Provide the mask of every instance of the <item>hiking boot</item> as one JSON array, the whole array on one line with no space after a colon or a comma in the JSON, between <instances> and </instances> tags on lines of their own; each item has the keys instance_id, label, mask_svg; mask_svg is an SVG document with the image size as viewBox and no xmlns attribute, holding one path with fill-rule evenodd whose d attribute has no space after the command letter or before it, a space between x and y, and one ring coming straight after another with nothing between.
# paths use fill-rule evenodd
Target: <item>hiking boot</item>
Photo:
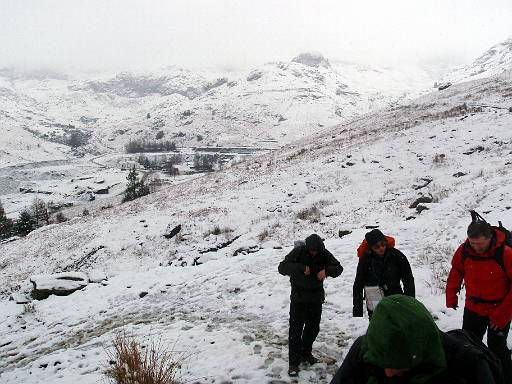
<instances>
[{"instance_id":1,"label":"hiking boot","mask_svg":"<svg viewBox=\"0 0 512 384\"><path fill-rule=\"evenodd\" d=\"M289 365L288 374L291 377L297 377L299 372L299 369L298 365Z\"/></svg>"},{"instance_id":2,"label":"hiking boot","mask_svg":"<svg viewBox=\"0 0 512 384\"><path fill-rule=\"evenodd\" d=\"M302 356L301 360L302 362L306 362L311 365L313 365L319 362L319 360L311 354L303 356Z\"/></svg>"}]
</instances>

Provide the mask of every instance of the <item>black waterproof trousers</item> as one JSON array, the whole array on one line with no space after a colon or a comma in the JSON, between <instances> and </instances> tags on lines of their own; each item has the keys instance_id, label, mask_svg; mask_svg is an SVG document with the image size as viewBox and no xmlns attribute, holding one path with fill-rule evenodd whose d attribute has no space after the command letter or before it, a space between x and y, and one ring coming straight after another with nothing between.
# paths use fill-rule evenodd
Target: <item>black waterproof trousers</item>
<instances>
[{"instance_id":1,"label":"black waterproof trousers","mask_svg":"<svg viewBox=\"0 0 512 384\"><path fill-rule=\"evenodd\" d=\"M511 352L508 348L507 343L507 339L510 327L510 322L504 329L492 330L489 326L489 318L478 314L465 308L464 310L463 323L463 329L472 332L481 340L487 330L487 345L501 361L506 383L512 383L512 369Z\"/></svg>"},{"instance_id":2,"label":"black waterproof trousers","mask_svg":"<svg viewBox=\"0 0 512 384\"><path fill-rule=\"evenodd\" d=\"M312 350L312 345L316 338L319 332L322 309L322 303L304 303L291 301L290 308L289 331L289 365L299 365L302 357L310 356Z\"/></svg>"}]
</instances>

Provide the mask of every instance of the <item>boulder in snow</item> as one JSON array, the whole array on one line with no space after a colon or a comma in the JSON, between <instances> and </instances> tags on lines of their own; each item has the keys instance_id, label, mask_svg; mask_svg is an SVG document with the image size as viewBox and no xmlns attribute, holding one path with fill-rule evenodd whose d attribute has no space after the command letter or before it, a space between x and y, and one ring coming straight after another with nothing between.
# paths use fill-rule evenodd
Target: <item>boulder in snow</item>
<instances>
[{"instance_id":1,"label":"boulder in snow","mask_svg":"<svg viewBox=\"0 0 512 384\"><path fill-rule=\"evenodd\" d=\"M452 85L452 83L450 82L446 82L444 83L438 84L438 87L437 87L439 91L446 89Z\"/></svg>"},{"instance_id":2,"label":"boulder in snow","mask_svg":"<svg viewBox=\"0 0 512 384\"><path fill-rule=\"evenodd\" d=\"M170 239L177 235L181 230L182 228L181 224L176 226L175 227L171 229L171 225L170 223L167 227L166 232L163 236L168 239Z\"/></svg>"},{"instance_id":3,"label":"boulder in snow","mask_svg":"<svg viewBox=\"0 0 512 384\"><path fill-rule=\"evenodd\" d=\"M418 204L416 207L416 211L419 213L423 212L421 211L429 210L429 209L426 205L422 204Z\"/></svg>"},{"instance_id":4,"label":"boulder in snow","mask_svg":"<svg viewBox=\"0 0 512 384\"><path fill-rule=\"evenodd\" d=\"M35 299L40 300L48 298L52 294L60 296L67 296L75 291L83 288L88 285L89 281L87 274L80 272L65 272L49 275L33 275L30 279L33 285L33 289L30 295Z\"/></svg>"},{"instance_id":5,"label":"boulder in snow","mask_svg":"<svg viewBox=\"0 0 512 384\"><path fill-rule=\"evenodd\" d=\"M110 187L106 187L104 188L100 188L95 190L94 193L95 194L109 194L109 191Z\"/></svg>"},{"instance_id":6,"label":"boulder in snow","mask_svg":"<svg viewBox=\"0 0 512 384\"><path fill-rule=\"evenodd\" d=\"M433 202L433 197L431 196L422 196L418 198L408 207L412 209L415 208L417 208L418 205L424 203L429 203Z\"/></svg>"}]
</instances>

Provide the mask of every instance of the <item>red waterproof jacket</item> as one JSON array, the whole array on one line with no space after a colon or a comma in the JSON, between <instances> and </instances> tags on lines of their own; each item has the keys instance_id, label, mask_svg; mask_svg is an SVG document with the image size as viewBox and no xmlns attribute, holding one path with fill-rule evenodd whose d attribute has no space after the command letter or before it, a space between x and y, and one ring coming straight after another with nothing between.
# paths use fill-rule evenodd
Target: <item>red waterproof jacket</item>
<instances>
[{"instance_id":1,"label":"red waterproof jacket","mask_svg":"<svg viewBox=\"0 0 512 384\"><path fill-rule=\"evenodd\" d=\"M452 266L447 280L446 293L446 306L453 309L459 304L457 295L461 287L462 279L465 283L466 293L465 307L479 315L489 317L492 323L503 329L512 318L512 249L505 245L503 259L506 273L494 258L496 251L504 244L505 236L501 231L494 229L495 237L489 250L483 254L477 254L469 245L468 240L457 249L452 260ZM470 255L481 257L488 257L488 260L473 260ZM463 260L464 247L469 256Z\"/></svg>"}]
</instances>

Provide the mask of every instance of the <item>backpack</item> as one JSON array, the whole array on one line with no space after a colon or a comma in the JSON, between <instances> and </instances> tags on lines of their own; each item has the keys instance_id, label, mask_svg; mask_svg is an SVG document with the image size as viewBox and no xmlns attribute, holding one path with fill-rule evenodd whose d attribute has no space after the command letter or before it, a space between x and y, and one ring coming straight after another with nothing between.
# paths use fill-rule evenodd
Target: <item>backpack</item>
<instances>
[{"instance_id":1,"label":"backpack","mask_svg":"<svg viewBox=\"0 0 512 384\"><path fill-rule=\"evenodd\" d=\"M294 241L293 249L298 248L305 246L306 244L304 240L298 240Z\"/></svg>"},{"instance_id":2,"label":"backpack","mask_svg":"<svg viewBox=\"0 0 512 384\"><path fill-rule=\"evenodd\" d=\"M361 243L357 249L357 256L360 258L368 252L369 252L369 247L367 242L365 238ZM393 237L389 236L384 236L387 241L388 245L391 249L395 247L395 240Z\"/></svg>"},{"instance_id":3,"label":"backpack","mask_svg":"<svg viewBox=\"0 0 512 384\"><path fill-rule=\"evenodd\" d=\"M486 360L488 364L496 384L505 384L505 381L503 373L502 364L499 358L479 339L471 332L461 329L455 329L445 333L464 344L465 349L471 348L480 352L482 358Z\"/></svg>"},{"instance_id":4,"label":"backpack","mask_svg":"<svg viewBox=\"0 0 512 384\"><path fill-rule=\"evenodd\" d=\"M507 273L505 266L503 255L505 246L512 248L512 235L510 231L502 225L502 221L498 221L498 226L491 226L492 229L500 231L505 235L505 240L503 244L497 250L494 255L494 259L505 273ZM489 259L485 257L481 257L474 255L470 255L467 251L467 245L465 245L463 250L462 259L462 265L468 257L474 260L480 261ZM479 221L487 223L487 221L479 214L476 211L472 210L470 212L472 218L472 222L479 222Z\"/></svg>"}]
</instances>

